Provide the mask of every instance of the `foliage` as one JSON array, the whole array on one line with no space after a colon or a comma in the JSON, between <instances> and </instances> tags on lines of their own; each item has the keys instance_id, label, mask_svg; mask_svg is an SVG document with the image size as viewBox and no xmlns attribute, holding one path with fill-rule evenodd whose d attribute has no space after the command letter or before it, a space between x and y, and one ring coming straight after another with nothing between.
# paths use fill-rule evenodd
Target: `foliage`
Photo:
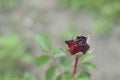
<instances>
[{"instance_id":1,"label":"foliage","mask_svg":"<svg viewBox=\"0 0 120 80\"><path fill-rule=\"evenodd\" d=\"M39 80L37 79L33 76L27 73L25 73L23 79L24 80Z\"/></svg>"},{"instance_id":2,"label":"foliage","mask_svg":"<svg viewBox=\"0 0 120 80\"><path fill-rule=\"evenodd\" d=\"M89 80L91 75L89 75L91 74L86 71L84 71L80 73L78 77L79 80Z\"/></svg>"},{"instance_id":3,"label":"foliage","mask_svg":"<svg viewBox=\"0 0 120 80\"><path fill-rule=\"evenodd\" d=\"M4 36L2 37L1 35L0 40L0 64L1 62L0 67L0 75L1 73L0 78L0 80L19 80L23 79L21 77L24 71L23 68L24 67L28 64L30 64L32 60L32 56L26 49L25 45L21 44L21 39L19 35L7 35L9 36Z\"/></svg>"},{"instance_id":4,"label":"foliage","mask_svg":"<svg viewBox=\"0 0 120 80\"><path fill-rule=\"evenodd\" d=\"M58 48L56 48L52 47L49 51L49 47L46 46L49 46L51 43L50 39L47 35L45 38L43 35L38 35L40 36L36 36L40 38L36 38L36 40L38 43L42 43L40 45L41 49L42 49L46 52L47 49L47 53L50 53L48 54L43 54L39 56L36 60L36 65L40 67L40 68L44 66L48 66L48 69L46 71L44 76L46 80L74 80L73 74L70 72L74 62L73 60L68 60L66 57L66 53L60 49ZM91 59L94 58L94 55L90 53L91 54L86 54L80 57L81 66L87 67L85 68L89 70L94 70L96 69L95 65L90 62L87 62ZM90 74L88 71L81 71L83 72L77 71L80 72L78 77L76 77L80 80L89 80L91 75ZM47 40L45 40L46 38L47 37Z\"/></svg>"},{"instance_id":5,"label":"foliage","mask_svg":"<svg viewBox=\"0 0 120 80\"><path fill-rule=\"evenodd\" d=\"M41 56L37 59L36 64L39 66L45 66L43 65L47 64L51 62L51 57L46 55L43 55Z\"/></svg>"},{"instance_id":6,"label":"foliage","mask_svg":"<svg viewBox=\"0 0 120 80\"><path fill-rule=\"evenodd\" d=\"M74 13L75 13L75 14L80 12L78 11L83 12L85 12L86 11L95 15L95 23L94 21L93 26L92 28L93 32L99 35L101 35L110 34L112 31L114 27L113 27L116 22L117 19L119 22L120 18L119 20L120 14L120 0L113 0L115 1L111 0L86 0L88 1L84 0L60 0L60 1L62 5L62 6L67 7Z\"/></svg>"},{"instance_id":7,"label":"foliage","mask_svg":"<svg viewBox=\"0 0 120 80\"><path fill-rule=\"evenodd\" d=\"M50 51L51 49L51 44L48 36L42 35L41 36L37 36L36 39L40 45L42 49L46 51Z\"/></svg>"},{"instance_id":8,"label":"foliage","mask_svg":"<svg viewBox=\"0 0 120 80\"><path fill-rule=\"evenodd\" d=\"M56 71L56 66L53 66L49 67L49 68L46 72L46 76L45 74L46 80L54 80L55 79Z\"/></svg>"},{"instance_id":9,"label":"foliage","mask_svg":"<svg viewBox=\"0 0 120 80\"><path fill-rule=\"evenodd\" d=\"M19 0L0 0L0 8L6 9L9 10L7 9L12 9L17 5L18 1Z\"/></svg>"}]
</instances>

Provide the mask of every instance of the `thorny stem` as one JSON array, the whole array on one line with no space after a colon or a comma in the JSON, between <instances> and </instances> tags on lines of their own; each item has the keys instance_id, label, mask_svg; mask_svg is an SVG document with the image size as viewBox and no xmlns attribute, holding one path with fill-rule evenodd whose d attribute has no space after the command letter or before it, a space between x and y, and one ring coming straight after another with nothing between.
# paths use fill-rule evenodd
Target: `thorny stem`
<instances>
[{"instance_id":1,"label":"thorny stem","mask_svg":"<svg viewBox=\"0 0 120 80\"><path fill-rule=\"evenodd\" d=\"M78 66L79 56L76 56L75 59L75 63L73 71L74 80L77 80L77 70Z\"/></svg>"}]
</instances>

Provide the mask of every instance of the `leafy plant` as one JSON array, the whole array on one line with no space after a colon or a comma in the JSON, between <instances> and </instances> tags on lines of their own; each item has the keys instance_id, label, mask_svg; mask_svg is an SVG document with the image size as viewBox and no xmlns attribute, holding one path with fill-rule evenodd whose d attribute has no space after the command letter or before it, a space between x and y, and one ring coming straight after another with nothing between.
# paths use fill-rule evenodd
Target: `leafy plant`
<instances>
[{"instance_id":1,"label":"leafy plant","mask_svg":"<svg viewBox=\"0 0 120 80\"><path fill-rule=\"evenodd\" d=\"M46 52L47 51L48 54L43 54L36 59L36 65L39 66L41 69L43 66L48 66L48 68L47 71L46 71L44 76L46 80L90 80L91 74L87 71L87 68L88 70L95 70L96 68L95 65L92 63L91 62L88 62L91 59L94 58L94 55L90 53L88 54L87 53L81 56L78 55L70 55L76 58L75 59L78 63L76 64L76 62L75 62L75 65L74 65L74 60L69 60L66 57L67 55L66 52L64 50L62 50L63 49L57 48L56 47L54 48L54 47L52 47L51 42L49 37L45 35L45 36L44 35L40 35L36 37L36 41L38 41L38 43L40 43L40 47L41 47L41 49L43 49ZM81 65L80 66L83 66L86 67L86 71L82 70L81 71L77 71L77 70L79 66L75 66L75 65L78 65L79 62L78 61L80 61L81 62ZM73 70L73 73L70 72L72 67L73 67L73 65L74 65L74 70ZM48 46L51 46L51 47L48 47ZM74 71L75 71L75 74L74 74ZM78 73L78 76L77 76ZM45 45L43 46L43 45ZM48 64L50 64L48 65ZM47 38L46 37L47 37ZM82 72L81 72L82 71Z\"/></svg>"},{"instance_id":2,"label":"leafy plant","mask_svg":"<svg viewBox=\"0 0 120 80\"><path fill-rule=\"evenodd\" d=\"M26 47L22 44L21 43L21 37L18 35L12 35L12 34L8 36L1 36L0 39L0 64L1 62L0 67L0 75L1 73L0 78L0 80L19 80L23 79L20 77L24 75L22 75L24 72L23 67L27 66L26 65L31 63L32 59L33 59L31 54L27 51L26 52Z\"/></svg>"}]
</instances>

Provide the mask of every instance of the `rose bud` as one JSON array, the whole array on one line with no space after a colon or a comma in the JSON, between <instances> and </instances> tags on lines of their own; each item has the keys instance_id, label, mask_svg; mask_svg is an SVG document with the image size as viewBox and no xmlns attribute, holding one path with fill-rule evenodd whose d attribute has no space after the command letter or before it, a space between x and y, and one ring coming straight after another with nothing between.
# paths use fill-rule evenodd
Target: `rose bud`
<instances>
[{"instance_id":1,"label":"rose bud","mask_svg":"<svg viewBox=\"0 0 120 80\"><path fill-rule=\"evenodd\" d=\"M69 49L69 52L73 55L77 53L82 52L84 55L86 53L89 48L89 46L87 42L87 37L83 36L76 36L78 37L74 40L68 40L64 42L68 45Z\"/></svg>"}]
</instances>

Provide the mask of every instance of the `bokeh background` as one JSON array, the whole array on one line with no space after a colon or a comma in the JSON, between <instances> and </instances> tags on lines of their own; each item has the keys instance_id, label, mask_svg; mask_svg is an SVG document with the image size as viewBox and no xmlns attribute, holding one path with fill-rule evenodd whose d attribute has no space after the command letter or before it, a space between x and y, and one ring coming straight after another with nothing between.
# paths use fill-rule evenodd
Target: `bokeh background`
<instances>
[{"instance_id":1,"label":"bokeh background","mask_svg":"<svg viewBox=\"0 0 120 80\"><path fill-rule=\"evenodd\" d=\"M61 47L65 48L64 40L69 39L74 35L82 35L91 34L90 45L95 48L94 52L92 53L96 56L95 57L92 61L96 66L97 67L96 71L92 71L92 79L90 80L120 80L120 46L120 0L0 0L0 80L23 80L24 77L31 77L35 80L34 77L39 77L43 80L44 68L38 68L35 64L35 60L39 55L43 54L43 53L38 44L35 37L40 34L44 34L49 36L52 42L53 46ZM25 80L29 80L31 79L27 79Z\"/></svg>"}]
</instances>

